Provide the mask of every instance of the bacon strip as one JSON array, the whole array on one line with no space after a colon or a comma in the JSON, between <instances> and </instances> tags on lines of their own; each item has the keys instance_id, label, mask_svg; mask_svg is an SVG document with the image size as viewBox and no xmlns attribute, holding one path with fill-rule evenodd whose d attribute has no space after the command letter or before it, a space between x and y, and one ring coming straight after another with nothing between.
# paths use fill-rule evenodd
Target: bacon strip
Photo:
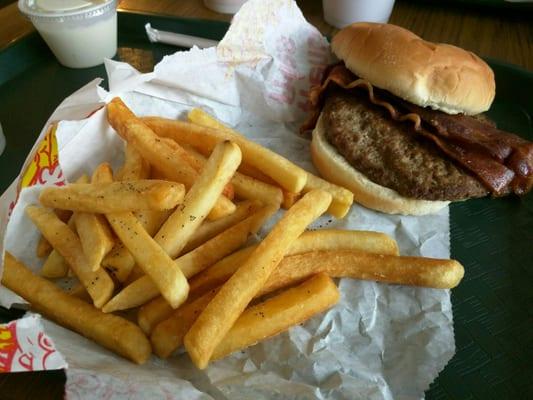
<instances>
[{"instance_id":1,"label":"bacon strip","mask_svg":"<svg viewBox=\"0 0 533 400\"><path fill-rule=\"evenodd\" d=\"M324 83L311 89L309 97L315 111L302 127L302 132L314 128L322 107L324 91L332 84L347 90L361 88L367 91L371 102L386 109L393 120L400 121L410 121L413 125L414 131L431 140L446 154L452 159L474 174L493 194L498 196L513 192L520 195L527 193L533 187L533 144L515 135L498 129L473 117L462 115L449 115L439 111L423 108L407 102L379 89L375 89L370 82L356 77L343 64L337 64L326 69ZM402 108L408 112L402 113Z\"/></svg>"}]
</instances>

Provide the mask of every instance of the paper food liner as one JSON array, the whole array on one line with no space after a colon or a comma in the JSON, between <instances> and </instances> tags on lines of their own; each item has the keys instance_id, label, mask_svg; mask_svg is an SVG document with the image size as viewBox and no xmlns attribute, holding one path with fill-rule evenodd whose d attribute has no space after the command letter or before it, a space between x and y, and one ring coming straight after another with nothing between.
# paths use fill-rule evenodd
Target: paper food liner
<instances>
[{"instance_id":1,"label":"paper food liner","mask_svg":"<svg viewBox=\"0 0 533 400\"><path fill-rule=\"evenodd\" d=\"M251 0L240 9L225 37L216 48L196 49L167 56L148 74L141 74L126 63L106 61L110 93L99 87L100 80L93 81L63 101L43 129L17 180L3 195L0 202L2 225L8 227L0 233L4 248L38 273L42 263L34 254L39 232L24 214L25 206L36 203L42 185L60 185L94 169L100 162L109 161L116 167L121 164L124 144L107 122L104 104L118 94L136 114L181 118L193 107L200 107L232 126L253 140L277 152L310 171L314 171L310 160L308 140L297 135L297 127L310 109L306 97L310 85L318 83L324 67L333 60L326 39L304 19L295 2L286 0ZM286 332L212 364L204 371L197 370L183 352L165 361L154 356L143 366L134 365L79 335L43 319L44 328L68 363L66 391L68 398L235 399L348 399L359 398L382 399L419 399L455 352L450 291L397 286L342 278L339 282L341 300L335 308ZM387 233L397 240L402 254L449 258L449 209L431 216L409 217L385 215L354 205L348 216L340 221L325 215L311 227L319 229L327 227L373 230ZM8 306L23 301L5 288L0 288L0 304ZM60 121L54 136L49 128L52 121Z\"/></svg>"}]
</instances>

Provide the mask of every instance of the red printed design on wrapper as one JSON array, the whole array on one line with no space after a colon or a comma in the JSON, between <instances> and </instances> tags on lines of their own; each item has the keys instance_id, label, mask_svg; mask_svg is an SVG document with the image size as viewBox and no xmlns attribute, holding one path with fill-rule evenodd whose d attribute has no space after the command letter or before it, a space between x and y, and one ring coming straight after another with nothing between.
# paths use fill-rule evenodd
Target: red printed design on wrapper
<instances>
[{"instance_id":1,"label":"red printed design on wrapper","mask_svg":"<svg viewBox=\"0 0 533 400\"><path fill-rule=\"evenodd\" d=\"M268 98L285 105L291 105L296 104L300 110L307 112L311 109L308 97L309 88L314 85L320 84L323 72L329 61L329 50L320 35L316 36L310 36L307 40L307 46L306 53L310 67L307 75L303 74L299 69L297 64L296 45L293 39L288 37L282 37L278 43L276 48L277 54L276 58L280 60L279 71L281 76L272 81L267 94Z\"/></svg>"},{"instance_id":2,"label":"red printed design on wrapper","mask_svg":"<svg viewBox=\"0 0 533 400\"><path fill-rule=\"evenodd\" d=\"M0 372L10 372L13 361L18 350L18 343L16 333L16 323L12 323L7 325L0 325Z\"/></svg>"},{"instance_id":3,"label":"red printed design on wrapper","mask_svg":"<svg viewBox=\"0 0 533 400\"><path fill-rule=\"evenodd\" d=\"M44 332L39 320L38 316L31 315L4 325L0 325L0 372L12 372L45 370L66 368L66 364L61 354L57 352L52 341Z\"/></svg>"},{"instance_id":4,"label":"red printed design on wrapper","mask_svg":"<svg viewBox=\"0 0 533 400\"><path fill-rule=\"evenodd\" d=\"M31 161L21 175L17 190L17 197L9 204L8 211L8 217L10 216L16 204L20 191L24 188L36 185L41 185L50 184L58 186L63 186L66 182L63 174L59 165L58 156L58 148L55 134L57 125L53 123L50 127L37 148Z\"/></svg>"},{"instance_id":5,"label":"red printed design on wrapper","mask_svg":"<svg viewBox=\"0 0 533 400\"><path fill-rule=\"evenodd\" d=\"M36 185L52 184L58 186L62 186L66 183L64 177L59 165L57 141L55 136L57 124L53 124L48 130L36 151L31 162L22 175L20 183L20 189Z\"/></svg>"}]
</instances>

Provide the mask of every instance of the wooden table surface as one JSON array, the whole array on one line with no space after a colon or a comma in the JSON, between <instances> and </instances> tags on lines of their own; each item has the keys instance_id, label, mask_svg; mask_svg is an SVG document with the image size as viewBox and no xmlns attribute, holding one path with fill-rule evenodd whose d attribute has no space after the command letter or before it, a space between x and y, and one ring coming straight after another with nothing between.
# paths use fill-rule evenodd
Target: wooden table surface
<instances>
[{"instance_id":1,"label":"wooden table surface","mask_svg":"<svg viewBox=\"0 0 533 400\"><path fill-rule=\"evenodd\" d=\"M455 44L485 57L495 58L533 70L533 24L528 20L533 16L529 12L504 11L492 9L467 8L452 4L444 5L445 2L417 1L400 1L396 3L391 18L391 22L409 29L428 40ZM55 372L37 374L26 373L14 374L6 374L0 378L0 399L49 399L62 398L63 392L64 374ZM201 0L121 0L119 9L189 17L230 21L231 17L211 11L204 7ZM16 3L11 3L0 10L0 49L32 31L32 25L19 15ZM328 36L336 31L323 20L321 2L317 0L297 1L308 20Z\"/></svg>"}]
</instances>

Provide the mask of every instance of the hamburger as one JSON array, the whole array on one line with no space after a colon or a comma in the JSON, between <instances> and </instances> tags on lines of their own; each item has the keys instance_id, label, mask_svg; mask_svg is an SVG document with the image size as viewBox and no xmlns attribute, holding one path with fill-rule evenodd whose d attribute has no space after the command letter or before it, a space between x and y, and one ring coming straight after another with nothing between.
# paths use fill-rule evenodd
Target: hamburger
<instances>
[{"instance_id":1,"label":"hamburger","mask_svg":"<svg viewBox=\"0 0 533 400\"><path fill-rule=\"evenodd\" d=\"M436 212L451 202L486 196L501 196L513 193L523 195L533 187L533 144L515 135L499 130L483 113L489 109L495 96L494 73L485 62L474 54L455 46L425 41L408 30L394 25L373 23L356 23L339 31L332 41L332 50L341 62L328 67L320 85L310 89L310 101L316 110L302 128L305 132L312 130L311 154L314 165L324 177L351 190L355 200L366 207L393 214L420 215Z\"/></svg>"}]
</instances>

